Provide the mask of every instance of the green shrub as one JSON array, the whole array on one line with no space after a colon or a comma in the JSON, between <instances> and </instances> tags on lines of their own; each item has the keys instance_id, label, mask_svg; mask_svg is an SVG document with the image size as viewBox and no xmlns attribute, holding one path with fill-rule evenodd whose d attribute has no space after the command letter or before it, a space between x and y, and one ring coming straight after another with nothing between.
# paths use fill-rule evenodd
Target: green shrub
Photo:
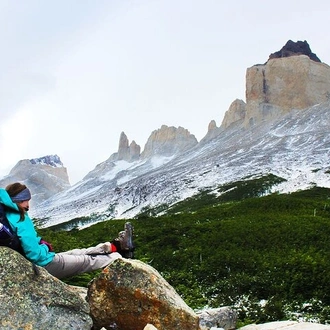
<instances>
[{"instance_id":1,"label":"green shrub","mask_svg":"<svg viewBox=\"0 0 330 330\"><path fill-rule=\"evenodd\" d=\"M242 189L241 199L237 194L230 200L221 201L207 194L201 194L195 205L193 198L180 205L180 213L175 213L173 207L167 215L156 217L146 215L130 220L135 228L136 258L155 267L193 309L206 307L234 306L238 310L240 323L261 322L294 318L294 308L302 315L316 319L325 324L329 323L330 287L330 189L315 187L309 190L288 194L274 194L258 197L248 197ZM77 247L94 245L102 241L110 241L123 227L126 220L109 220L91 226L82 230L60 231L51 228L40 230L43 237L53 243L56 251L62 251ZM67 282L86 286L95 274L86 274L67 280ZM268 186L263 181L261 187L253 187L254 194ZM313 302L312 307L308 309L302 307L307 302Z\"/></svg>"}]
</instances>

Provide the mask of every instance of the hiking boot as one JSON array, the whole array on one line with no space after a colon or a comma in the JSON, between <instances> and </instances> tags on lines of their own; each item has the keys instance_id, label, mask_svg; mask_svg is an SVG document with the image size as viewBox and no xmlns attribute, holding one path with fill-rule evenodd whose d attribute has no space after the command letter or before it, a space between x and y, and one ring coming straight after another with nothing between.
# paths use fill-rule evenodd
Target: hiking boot
<instances>
[{"instance_id":1,"label":"hiking boot","mask_svg":"<svg viewBox=\"0 0 330 330\"><path fill-rule=\"evenodd\" d=\"M124 258L130 258L130 259L134 258L134 249L135 249L133 241L133 233L134 229L133 225L129 222L125 222L125 230L120 232L119 231L118 237L112 243L116 246L117 252L121 254Z\"/></svg>"}]
</instances>

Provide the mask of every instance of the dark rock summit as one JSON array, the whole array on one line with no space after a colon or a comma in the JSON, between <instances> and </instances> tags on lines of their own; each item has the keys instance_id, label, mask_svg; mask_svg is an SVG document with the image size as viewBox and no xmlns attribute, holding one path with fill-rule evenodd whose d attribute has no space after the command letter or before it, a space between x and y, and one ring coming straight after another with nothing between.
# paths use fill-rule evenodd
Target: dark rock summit
<instances>
[{"instance_id":1,"label":"dark rock summit","mask_svg":"<svg viewBox=\"0 0 330 330\"><path fill-rule=\"evenodd\" d=\"M282 48L282 49L274 53L270 54L269 58L268 60L276 58L288 57L293 56L302 55L306 55L312 60L316 62L321 62L321 61L317 56L316 54L312 53L312 52L309 45L307 41L300 41L294 42L290 39Z\"/></svg>"},{"instance_id":2,"label":"dark rock summit","mask_svg":"<svg viewBox=\"0 0 330 330\"><path fill-rule=\"evenodd\" d=\"M63 167L63 164L59 156L57 155L48 155L38 158L30 159L30 163L32 164L36 164L47 165L54 167Z\"/></svg>"}]
</instances>

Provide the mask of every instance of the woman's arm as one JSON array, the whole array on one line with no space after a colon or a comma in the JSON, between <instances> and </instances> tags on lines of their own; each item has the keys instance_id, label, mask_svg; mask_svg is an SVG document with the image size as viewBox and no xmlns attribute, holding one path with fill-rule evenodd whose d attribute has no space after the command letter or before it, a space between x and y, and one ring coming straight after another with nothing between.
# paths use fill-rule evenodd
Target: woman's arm
<instances>
[{"instance_id":1,"label":"woman's arm","mask_svg":"<svg viewBox=\"0 0 330 330\"><path fill-rule=\"evenodd\" d=\"M19 237L24 253L27 259L36 264L40 266L44 266L53 260L55 254L54 252L50 252L48 247L44 244L40 244L41 238L38 236L32 221L26 213L24 221L17 221L15 225L16 229L17 236Z\"/></svg>"}]
</instances>

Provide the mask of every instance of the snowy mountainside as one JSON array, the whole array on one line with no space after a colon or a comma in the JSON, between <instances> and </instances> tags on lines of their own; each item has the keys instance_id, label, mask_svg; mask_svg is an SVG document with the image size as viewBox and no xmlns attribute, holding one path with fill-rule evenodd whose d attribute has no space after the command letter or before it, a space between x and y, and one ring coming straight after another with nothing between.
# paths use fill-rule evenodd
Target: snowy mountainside
<instances>
[{"instance_id":1,"label":"snowy mountainside","mask_svg":"<svg viewBox=\"0 0 330 330\"><path fill-rule=\"evenodd\" d=\"M50 155L38 158L21 160L13 167L8 175L0 179L0 186L4 187L14 182L22 182L30 188L33 193L33 197L30 203L31 209L32 209L43 201L60 192L64 191L70 187L69 178L66 170L58 155Z\"/></svg>"},{"instance_id":2,"label":"snowy mountainside","mask_svg":"<svg viewBox=\"0 0 330 330\"><path fill-rule=\"evenodd\" d=\"M186 152L172 157L155 157L132 163L121 161L113 162L109 160L99 165L80 182L63 192L58 194L39 205L31 215L36 218L43 219L45 227L61 223L76 218L90 215L97 221L110 218L127 218L134 217L146 208L152 208L165 204L169 206L185 199L205 189L215 190L221 185L250 177L257 177L270 173L288 180L274 187L272 191L289 192L314 186L330 187L330 136L329 132L330 122L330 103L325 103L303 110L295 110L272 122L267 121L245 130L239 123L219 132L212 140L205 140Z\"/></svg>"}]
</instances>

